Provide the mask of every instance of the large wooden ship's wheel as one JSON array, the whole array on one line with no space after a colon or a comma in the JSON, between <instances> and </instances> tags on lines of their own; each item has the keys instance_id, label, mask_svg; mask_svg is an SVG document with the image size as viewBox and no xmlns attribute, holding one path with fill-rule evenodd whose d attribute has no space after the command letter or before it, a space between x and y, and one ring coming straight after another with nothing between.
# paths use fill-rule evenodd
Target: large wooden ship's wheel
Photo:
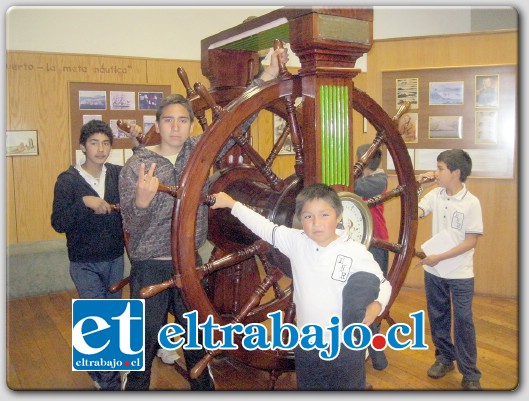
<instances>
[{"instance_id":1,"label":"large wooden ship's wheel","mask_svg":"<svg viewBox=\"0 0 529 401\"><path fill-rule=\"evenodd\" d=\"M228 210L210 209L208 239L213 245L210 261L198 267L195 250L195 227L198 208L213 201L210 195L220 191L226 192L276 223L291 226L296 224L294 217L295 197L304 186L322 179L314 176L313 161L322 158L321 154L315 155L316 147L308 136L314 132L314 114L303 109L311 106L304 92L304 70L293 76L282 66L280 76L276 79L243 91L234 88L227 91L206 90L199 84L191 90L184 72L179 72L205 133L197 145L181 177L178 187L171 190L177 198L173 214L172 237L172 253L175 272L173 279L145 291L146 296L169 287L180 287L185 301L189 308L197 311L200 323L212 316L215 323L222 326L231 323L267 323L267 313L279 310L285 311L285 322L295 320L289 262L286 257L258 238L231 216ZM387 277L394 288L389 303L382 317L392 324L390 309L402 286L412 257L417 228L417 187L411 162L405 145L396 128L395 120L404 112L404 107L392 118L367 94L353 86L349 89L350 101L345 102L369 122L377 133L369 149L358 162L346 166L348 176L357 179L380 146L386 146L393 161L398 179L398 186L368 201L363 205L368 208L395 198L400 199L401 219L397 243L390 243L368 236L366 245L387 249L395 255ZM236 337L240 349L226 352L250 366L271 372L271 388L279 374L294 368L292 352L261 350L247 351L240 344L240 338ZM286 128L266 158L259 153L245 124L261 112L270 112L287 121ZM288 135L294 151L294 174L286 178L279 178L274 172L274 160ZM220 352L212 351L190 371L192 376L198 376L207 365ZM329 183L339 191L352 192L352 182L333 182L334 172ZM347 131L337 144L352 149L352 132ZM206 109L211 109L213 120L210 124L204 118ZM233 142L233 146L227 155L223 155L226 145ZM299 98L302 102L300 107L295 106ZM327 168L333 170L332 161Z\"/></svg>"},{"instance_id":2,"label":"large wooden ship's wheel","mask_svg":"<svg viewBox=\"0 0 529 401\"><path fill-rule=\"evenodd\" d=\"M301 79L293 76L274 81L248 91L222 109L217 120L209 127L185 169L180 182L179 196L174 211L173 254L185 300L191 309L198 311L200 322L212 315L216 324L266 322L268 313L282 309L288 318L293 319L291 299L290 266L285 257L261 241L233 218L227 210L210 210L209 227L209 240L215 245L210 262L197 268L194 247L194 238L197 209L204 199L202 188L209 182L209 194L221 191L226 192L278 224L293 226L295 197L303 187L303 125L296 116L293 100L301 96ZM366 201L369 208L398 196L401 201L401 223L398 243L388 243L375 238L371 239L371 246L386 248L395 254L388 277L393 287L392 297L384 316L391 322L389 310L402 285L412 256L416 230L417 208L416 184L411 164L403 142L392 119L364 92L353 89L353 107L375 127L378 133L372 145L361 160L354 165L354 175L358 178L376 150L385 143L394 162L400 185L382 196ZM282 180L271 171L277 145L266 159L262 158L250 144L248 137L238 128L252 116L265 109L271 110L289 121L290 134L298 132L299 138L292 140L296 153L296 173ZM230 351L235 357L255 367L277 373L293 368L291 354L277 351L245 351L242 347L236 351ZM230 139L234 139L243 159L251 162L233 163L210 174L222 149ZM204 277L209 278L210 291L200 282ZM198 373L206 365L201 365L193 372Z\"/></svg>"}]
</instances>

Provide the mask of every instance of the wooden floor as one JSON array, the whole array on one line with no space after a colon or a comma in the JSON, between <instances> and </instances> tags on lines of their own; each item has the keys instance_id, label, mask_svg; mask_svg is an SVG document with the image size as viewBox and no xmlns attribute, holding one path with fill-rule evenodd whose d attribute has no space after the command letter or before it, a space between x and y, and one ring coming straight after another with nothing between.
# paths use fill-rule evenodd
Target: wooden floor
<instances>
[{"instance_id":1,"label":"wooden floor","mask_svg":"<svg viewBox=\"0 0 529 401\"><path fill-rule=\"evenodd\" d=\"M35 297L21 298L7 302L7 337L6 382L9 388L15 390L94 390L91 380L85 372L71 372L71 299L76 297L76 292L70 291ZM475 296L474 317L477 332L478 348L478 366L482 372L481 384L484 390L511 390L517 387L519 380L519 355L518 302L514 299L503 299ZM426 342L431 348L426 351L397 351L386 349L389 365L384 371L376 371L367 360L367 379L375 391L380 390L460 390L461 375L456 369L441 379L431 379L425 373L434 360L434 354L429 333L429 326L426 320ZM217 390L266 390L268 383L268 374L246 366L230 357L222 356L213 361L210 366ZM398 322L412 324L410 313L425 309L424 291L403 289L392 308L391 315ZM153 367L152 390L185 390L189 388L187 381L171 366L162 363L157 357ZM276 390L295 390L295 374L289 371L278 378ZM382 333L387 330L387 323L383 322Z\"/></svg>"}]
</instances>

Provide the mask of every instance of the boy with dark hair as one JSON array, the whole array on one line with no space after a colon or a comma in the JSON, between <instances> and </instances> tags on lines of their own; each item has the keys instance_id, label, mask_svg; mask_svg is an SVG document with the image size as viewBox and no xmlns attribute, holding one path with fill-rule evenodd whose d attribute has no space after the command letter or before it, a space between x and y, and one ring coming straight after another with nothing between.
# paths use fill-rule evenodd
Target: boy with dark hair
<instances>
[{"instance_id":1,"label":"boy with dark hair","mask_svg":"<svg viewBox=\"0 0 529 401\"><path fill-rule=\"evenodd\" d=\"M303 225L303 230L277 225L222 192L214 195L216 200L212 208L231 208L232 214L254 233L277 248L291 260L294 289L294 302L296 306L296 322L299 329L308 324L320 326L325 330L333 316L341 317L342 327L355 323L362 323L369 326L384 309L391 295L391 285L383 276L379 266L363 244L351 240L346 232L336 228L342 217L343 207L335 190L324 184L314 184L306 187L297 195L295 213ZM332 361L321 360L318 349L307 350L297 347L295 351L298 390L362 390L366 389L364 350L358 351L342 346L338 356Z\"/></svg>"},{"instance_id":2,"label":"boy with dark hair","mask_svg":"<svg viewBox=\"0 0 529 401\"><path fill-rule=\"evenodd\" d=\"M174 272L171 254L171 228L174 199L171 195L157 192L158 184L176 185L200 137L190 135L193 129L194 117L192 106L189 100L178 94L173 94L161 100L156 115L156 129L160 136L160 143L152 146L138 146L121 171L119 182L121 211L125 230L129 234L128 250L131 261L131 271L130 278L131 298L139 298L139 291L146 286L160 283L170 278ZM145 300L145 371L130 371L123 376L123 390L149 390L151 378L152 363L158 351L158 332L167 321L168 311L174 313L176 322L185 324L183 314L188 312L178 289L173 287ZM207 206L200 206L198 210L195 241L197 250L205 243L207 234ZM207 369L198 379L190 379L191 390L214 390L214 385ZM205 354L203 350L183 350L188 370L201 360ZM141 128L134 125L133 131Z\"/></svg>"},{"instance_id":3,"label":"boy with dark hair","mask_svg":"<svg viewBox=\"0 0 529 401\"><path fill-rule=\"evenodd\" d=\"M93 120L82 126L80 134L80 147L87 159L82 163L72 166L58 176L54 191L53 209L50 222L56 231L66 235L71 277L76 287L80 299L102 299L121 298L121 291L113 294L108 291L109 286L123 278L124 264L124 247L121 215L113 210L112 205L119 204L118 181L121 166L106 163L112 147L113 137L111 128L103 121ZM112 371L91 371L87 372L93 380L96 388L103 390L120 390L120 373Z\"/></svg>"},{"instance_id":4,"label":"boy with dark hair","mask_svg":"<svg viewBox=\"0 0 529 401\"><path fill-rule=\"evenodd\" d=\"M201 136L190 136L194 123L194 115L191 102L180 94L173 94L162 100L157 110L155 126L161 140L159 145L137 147L133 156L128 160L121 173L119 182L122 214L125 230L129 236L128 250L131 260L131 273L130 278L131 298L138 298L140 290L146 286L160 283L170 278L174 274L171 253L171 229L174 198L166 193L157 193L159 182L168 185L177 185L188 161ZM145 338L145 372L134 371L123 375L123 386L125 390L149 390L152 362L159 349L158 332L166 322L169 310L174 313L176 321L185 325L183 314L188 311L183 302L178 289L169 289L145 300L146 327ZM197 250L205 243L208 229L208 211L206 206L199 206L197 214L195 244ZM191 390L214 390L214 383L206 369L198 379L190 379ZM259 84L276 77L280 73L277 58L273 58L271 63L254 83ZM184 350L187 369L192 369L205 355L204 350ZM135 125L130 128L132 136L141 136L141 127ZM219 157L225 154L233 144L233 139L226 144ZM197 263L203 264L197 251ZM252 123L248 121L245 130ZM284 54L282 49L276 51Z\"/></svg>"},{"instance_id":5,"label":"boy with dark hair","mask_svg":"<svg viewBox=\"0 0 529 401\"><path fill-rule=\"evenodd\" d=\"M433 378L441 378L454 369L454 359L463 377L461 384L464 390L481 390L480 381L481 373L477 366L477 351L475 330L472 313L472 304L474 292L474 280L473 257L479 236L483 234L482 214L479 199L471 194L464 183L471 172L473 162L466 151L458 149L442 151L437 158L437 171L419 175L419 180L425 178L434 179L439 186L426 194L419 203L419 218L433 213L432 236L447 235L450 240L447 251L435 254L431 254L417 263L424 266L426 296L432 339L435 346L436 361L426 373ZM442 261L452 262L450 268L443 270L439 264ZM452 341L452 311L454 324ZM432 185L431 181L423 186Z\"/></svg>"}]
</instances>

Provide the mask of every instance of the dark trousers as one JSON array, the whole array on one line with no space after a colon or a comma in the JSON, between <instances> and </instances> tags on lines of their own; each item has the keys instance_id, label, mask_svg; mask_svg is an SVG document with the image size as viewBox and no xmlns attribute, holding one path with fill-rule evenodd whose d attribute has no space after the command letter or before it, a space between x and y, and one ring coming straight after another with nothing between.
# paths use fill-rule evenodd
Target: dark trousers
<instances>
[{"instance_id":1,"label":"dark trousers","mask_svg":"<svg viewBox=\"0 0 529 401\"><path fill-rule=\"evenodd\" d=\"M388 271L389 265L389 251L385 249L373 247L370 247L369 250L380 267L385 278L387 278ZM384 369L387 365L387 359L385 356L384 351L376 351L371 347L369 347L369 355L370 355L375 369L380 370ZM371 328L373 335L380 333L380 324L373 323Z\"/></svg>"},{"instance_id":2,"label":"dark trousers","mask_svg":"<svg viewBox=\"0 0 529 401\"><path fill-rule=\"evenodd\" d=\"M125 390L148 390L150 385L152 364L159 346L158 341L158 332L167 322L168 311L174 314L176 322L186 329L187 321L182 315L188 311L180 295L179 289L175 288L163 291L156 295L145 300L145 371L131 371L127 376ZM145 261L132 262L130 279L131 291L131 298L139 298L139 292L143 287L160 283L169 279L173 272L172 260L147 260ZM206 368L198 379L190 379L191 390L214 390L214 384ZM206 355L204 350L183 350L188 371Z\"/></svg>"},{"instance_id":3,"label":"dark trousers","mask_svg":"<svg viewBox=\"0 0 529 401\"><path fill-rule=\"evenodd\" d=\"M385 249L378 248L371 246L369 250L380 267L383 273L384 277L388 278L387 277L389 261L389 251Z\"/></svg>"},{"instance_id":4,"label":"dark trousers","mask_svg":"<svg viewBox=\"0 0 529 401\"><path fill-rule=\"evenodd\" d=\"M325 361L320 358L318 350L306 351L298 347L295 351L295 359L298 390L364 390L366 386L365 357L365 350L351 350L342 344L338 357L331 361ZM344 328L350 324L362 322L365 316L366 307L377 298L380 288L380 281L374 274L363 272L357 272L350 277L342 292L343 301L342 308L342 324Z\"/></svg>"},{"instance_id":5,"label":"dark trousers","mask_svg":"<svg viewBox=\"0 0 529 401\"><path fill-rule=\"evenodd\" d=\"M465 380L474 381L480 379L481 373L477 367L477 352L476 337L472 311L472 304L474 292L474 278L464 279L445 279L425 272L424 278L426 292L427 306L432 338L435 348L436 361L448 365L455 360ZM454 333L452 342L452 306L454 319Z\"/></svg>"}]
</instances>

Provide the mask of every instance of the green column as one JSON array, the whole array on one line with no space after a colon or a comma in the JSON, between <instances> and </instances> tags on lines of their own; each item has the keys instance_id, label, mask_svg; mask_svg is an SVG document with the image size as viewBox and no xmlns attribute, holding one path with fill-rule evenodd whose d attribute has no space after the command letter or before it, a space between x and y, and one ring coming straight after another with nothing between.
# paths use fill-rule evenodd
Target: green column
<instances>
[{"instance_id":1,"label":"green column","mask_svg":"<svg viewBox=\"0 0 529 401\"><path fill-rule=\"evenodd\" d=\"M348 86L322 85L320 91L321 141L322 182L329 185L335 184L344 185L349 185L349 117Z\"/></svg>"}]
</instances>

